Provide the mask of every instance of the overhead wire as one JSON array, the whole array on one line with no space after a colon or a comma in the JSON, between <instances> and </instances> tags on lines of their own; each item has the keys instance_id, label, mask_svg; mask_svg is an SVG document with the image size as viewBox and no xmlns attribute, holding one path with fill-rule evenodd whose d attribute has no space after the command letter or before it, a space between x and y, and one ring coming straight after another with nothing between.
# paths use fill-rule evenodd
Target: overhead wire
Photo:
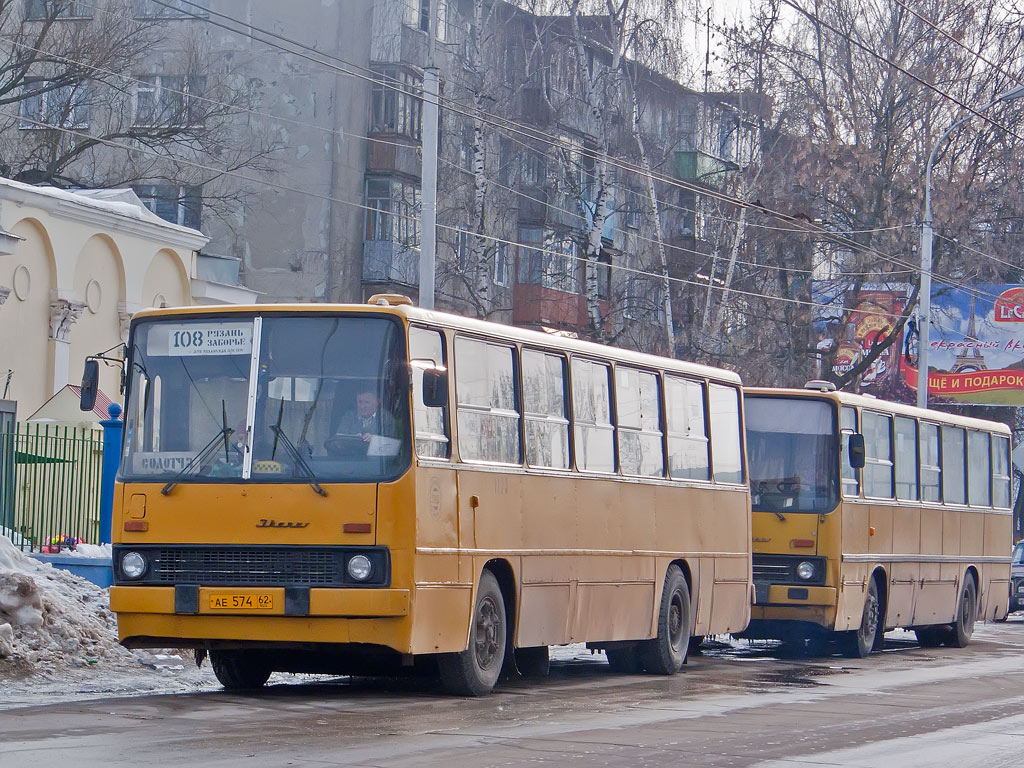
<instances>
[{"instance_id":1,"label":"overhead wire","mask_svg":"<svg viewBox=\"0 0 1024 768\"><path fill-rule=\"evenodd\" d=\"M659 174L651 173L640 167L610 156L599 156L594 149L583 144L567 141L565 137L538 130L501 116L497 116L443 96L438 96L439 106L462 116L478 119L496 129L514 133L530 139L542 141L598 159L612 167L652 178L659 183L697 193L705 197L740 206L751 208L791 223L796 227L793 231L814 234L855 250L877 256L883 259L892 258L870 247L831 231L795 218L791 215L702 186ZM171 5L163 0L151 0L159 5L178 10L181 3L202 10L207 16L193 16L196 20L211 24L341 72L375 83L384 82L385 86L418 98L420 94L403 86L392 78L392 83L385 82L374 70L357 65L340 57L323 53L312 47L277 33L269 32L230 15L208 9L190 0L177 0L178 5ZM286 42L290 45L343 64L342 66L298 52L289 50L255 36L252 32L236 29L213 20L213 16L229 20L237 25ZM364 75L344 67L359 69L371 74Z\"/></svg>"},{"instance_id":2,"label":"overhead wire","mask_svg":"<svg viewBox=\"0 0 1024 768\"><path fill-rule=\"evenodd\" d=\"M696 191L705 196L712 197L717 197L724 202L743 205L751 205L745 201L726 195L719 194L704 187L693 185L688 185L678 180L660 176L659 180L667 184ZM282 36L271 33L267 33L247 23L226 15L203 8L195 3L189 2L189 0L179 0L179 3L184 3L196 7L208 12L228 19L239 25L249 27L270 35L284 40L297 47L303 47L313 51L319 55L323 55L315 49ZM241 34L271 47L276 47L286 52L301 56L331 69L339 70L340 68L328 63L306 56L298 52L288 50L262 40L247 32L224 27L226 29L236 34ZM909 271L916 271L916 267L903 263L876 250L863 246L855 241L841 242L854 250L859 250L867 252L888 260L897 265L907 267ZM837 237L835 232L818 228L806 227L802 226L788 231L812 234L817 234L827 239L836 241ZM226 172L220 169L213 168L199 164L194 164L223 175L233 176L258 183L266 183L264 182L255 180L250 177L244 177L240 176L236 173ZM616 164L611 157L613 167L619 167L625 170L641 173L645 172L641 169L636 169L629 164L621 163ZM380 78L379 74L373 70L362 68L371 75L362 77L372 82L379 82ZM368 211L378 210L373 207L342 200L335 199L333 201L350 205L354 205ZM792 218L787 215L758 206L758 209L780 218ZM541 134L545 139L549 139L553 142L561 142L562 137L551 134ZM631 270L633 271L655 277L659 279L664 279L664 275L654 273L644 272L641 270ZM399 86L394 86L396 90L404 92L410 95L416 96L418 94L414 90L404 89ZM464 230L457 230L476 236L491 239L497 239L490 236ZM155 2L173 10L179 10L179 9L166 3L161 0L152 0ZM586 148L581 145L570 143L568 147L578 150ZM210 19L199 16L193 15L190 17L202 21L210 22ZM305 191L276 185L280 188L288 189L305 193ZM166 156L159 153L151 153L156 157L161 157L166 159ZM508 126L497 125L496 128L508 130ZM356 76L361 76L356 73L352 73L341 70L344 73ZM350 65L352 64L336 57L330 57L338 60ZM476 116L470 113L462 112L462 114L472 117ZM388 213L392 216L401 216L393 212ZM702 283L693 283L702 287L706 286ZM936 275L936 280L942 280L941 276ZM95 140L99 140L98 137L88 135ZM524 245L517 243L511 243L511 241L504 241L517 245ZM764 298L771 298L766 295L760 295ZM767 265L757 265L759 266L771 268ZM727 221L736 221L731 219L723 219ZM48 127L53 127L46 124L42 124ZM591 261L587 259L582 259L585 261ZM453 107L446 107L452 110ZM561 254L557 251L553 253ZM525 135L530 136L527 132Z\"/></svg>"}]
</instances>

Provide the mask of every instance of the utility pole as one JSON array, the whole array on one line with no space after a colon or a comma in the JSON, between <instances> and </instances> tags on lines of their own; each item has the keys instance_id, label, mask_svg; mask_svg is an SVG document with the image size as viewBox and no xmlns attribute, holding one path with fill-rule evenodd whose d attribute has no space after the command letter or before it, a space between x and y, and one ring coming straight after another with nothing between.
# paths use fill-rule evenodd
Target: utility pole
<instances>
[{"instance_id":1,"label":"utility pole","mask_svg":"<svg viewBox=\"0 0 1024 768\"><path fill-rule=\"evenodd\" d=\"M435 1L429 2L428 43L428 56L423 78L423 100L421 138L422 143L420 255L419 266L419 306L428 309L434 309L436 246L437 183L439 116L439 73L434 61L434 53L437 15Z\"/></svg>"}]
</instances>

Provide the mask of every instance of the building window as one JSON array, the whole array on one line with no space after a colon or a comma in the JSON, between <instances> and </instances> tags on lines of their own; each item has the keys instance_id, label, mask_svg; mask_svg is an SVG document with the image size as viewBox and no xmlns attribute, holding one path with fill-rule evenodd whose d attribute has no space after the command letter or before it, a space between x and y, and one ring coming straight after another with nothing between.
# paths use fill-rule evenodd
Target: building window
<instances>
[{"instance_id":1,"label":"building window","mask_svg":"<svg viewBox=\"0 0 1024 768\"><path fill-rule=\"evenodd\" d=\"M635 191L626 189L624 193L624 222L627 228L636 229L640 227L643 208L640 194Z\"/></svg>"},{"instance_id":2,"label":"building window","mask_svg":"<svg viewBox=\"0 0 1024 768\"><path fill-rule=\"evenodd\" d=\"M39 80L25 84L23 91L23 97L20 103L21 129L44 129L48 127L73 128L86 128L88 124L88 115L87 90L84 84L54 86L51 81Z\"/></svg>"},{"instance_id":3,"label":"building window","mask_svg":"<svg viewBox=\"0 0 1024 768\"><path fill-rule=\"evenodd\" d=\"M519 240L521 244L519 248L518 280L519 284L537 284L549 288L569 293L578 293L577 266L577 246L570 238L537 228L521 228Z\"/></svg>"},{"instance_id":4,"label":"building window","mask_svg":"<svg viewBox=\"0 0 1024 768\"><path fill-rule=\"evenodd\" d=\"M194 75L152 75L140 77L136 85L135 116L134 125L139 126L185 126L201 124L202 110L196 99L205 89L205 77Z\"/></svg>"},{"instance_id":5,"label":"building window","mask_svg":"<svg viewBox=\"0 0 1024 768\"><path fill-rule=\"evenodd\" d=\"M89 19L93 17L93 0L26 0L25 20L66 19Z\"/></svg>"},{"instance_id":6,"label":"building window","mask_svg":"<svg viewBox=\"0 0 1024 768\"><path fill-rule=\"evenodd\" d=\"M503 287L508 287L511 281L512 265L509 244L502 242L498 242L495 246L495 267L494 282L496 286Z\"/></svg>"},{"instance_id":7,"label":"building window","mask_svg":"<svg viewBox=\"0 0 1024 768\"><path fill-rule=\"evenodd\" d=\"M422 91L422 80L414 74L398 68L388 67L379 71L371 91L371 132L396 134L419 140L421 135L422 99L416 95Z\"/></svg>"},{"instance_id":8,"label":"building window","mask_svg":"<svg viewBox=\"0 0 1024 768\"><path fill-rule=\"evenodd\" d=\"M201 188L194 186L156 185L140 185L132 187L145 207L165 221L198 230L201 222Z\"/></svg>"},{"instance_id":9,"label":"building window","mask_svg":"<svg viewBox=\"0 0 1024 768\"><path fill-rule=\"evenodd\" d=\"M134 0L134 14L136 18L147 19L202 18L208 17L208 10L209 0L163 0L159 2L155 0Z\"/></svg>"},{"instance_id":10,"label":"building window","mask_svg":"<svg viewBox=\"0 0 1024 768\"><path fill-rule=\"evenodd\" d=\"M366 241L390 241L410 247L418 247L420 242L419 223L420 208L419 187L400 180L384 179L366 179L366 202L367 208L365 237Z\"/></svg>"}]
</instances>

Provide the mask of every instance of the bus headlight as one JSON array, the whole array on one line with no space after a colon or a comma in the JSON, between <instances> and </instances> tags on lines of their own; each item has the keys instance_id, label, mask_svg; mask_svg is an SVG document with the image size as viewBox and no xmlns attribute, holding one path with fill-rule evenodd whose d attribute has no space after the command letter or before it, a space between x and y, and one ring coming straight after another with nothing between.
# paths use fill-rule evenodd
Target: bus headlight
<instances>
[{"instance_id":1,"label":"bus headlight","mask_svg":"<svg viewBox=\"0 0 1024 768\"><path fill-rule=\"evenodd\" d=\"M129 579L140 579L144 574L147 567L147 563L145 558L140 552L130 551L125 554L121 560L121 571L124 576Z\"/></svg>"},{"instance_id":2,"label":"bus headlight","mask_svg":"<svg viewBox=\"0 0 1024 768\"><path fill-rule=\"evenodd\" d=\"M371 576L373 570L371 560L364 555L359 554L352 557L348 560L347 567L348 575L355 580L360 582L365 581Z\"/></svg>"},{"instance_id":3,"label":"bus headlight","mask_svg":"<svg viewBox=\"0 0 1024 768\"><path fill-rule=\"evenodd\" d=\"M796 572L798 577L802 580L811 580L815 575L815 566L812 562L806 561L802 561L797 565Z\"/></svg>"}]
</instances>

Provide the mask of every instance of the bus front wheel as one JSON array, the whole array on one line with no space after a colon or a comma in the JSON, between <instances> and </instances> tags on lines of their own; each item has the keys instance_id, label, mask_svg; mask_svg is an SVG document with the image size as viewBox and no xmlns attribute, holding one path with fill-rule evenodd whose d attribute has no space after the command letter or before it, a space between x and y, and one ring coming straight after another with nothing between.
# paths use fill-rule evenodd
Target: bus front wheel
<instances>
[{"instance_id":1,"label":"bus front wheel","mask_svg":"<svg viewBox=\"0 0 1024 768\"><path fill-rule=\"evenodd\" d=\"M869 582L860 625L856 630L841 633L839 640L842 652L845 656L853 658L865 658L871 653L875 646L878 635L881 630L881 618L879 594L876 580L872 578Z\"/></svg>"},{"instance_id":2,"label":"bus front wheel","mask_svg":"<svg viewBox=\"0 0 1024 768\"><path fill-rule=\"evenodd\" d=\"M977 613L977 592L973 576L967 576L964 580L963 586L958 603L956 616L949 633L948 644L952 647L963 648L968 644L973 634Z\"/></svg>"},{"instance_id":3,"label":"bus front wheel","mask_svg":"<svg viewBox=\"0 0 1024 768\"><path fill-rule=\"evenodd\" d=\"M272 670L264 654L260 651L214 650L210 652L210 661L216 677L226 690L231 691L259 689L267 682Z\"/></svg>"},{"instance_id":4,"label":"bus front wheel","mask_svg":"<svg viewBox=\"0 0 1024 768\"><path fill-rule=\"evenodd\" d=\"M441 683L449 693L464 696L481 696L491 691L498 679L505 656L507 632L505 604L496 577L488 569L482 573L474 608L468 648L461 652L440 655L438 661Z\"/></svg>"},{"instance_id":5,"label":"bus front wheel","mask_svg":"<svg viewBox=\"0 0 1024 768\"><path fill-rule=\"evenodd\" d=\"M691 636L690 597L686 582L678 565L671 565L667 572L660 606L657 635L654 639L642 642L639 647L640 660L647 671L653 674L671 675L679 671L686 661Z\"/></svg>"}]
</instances>

